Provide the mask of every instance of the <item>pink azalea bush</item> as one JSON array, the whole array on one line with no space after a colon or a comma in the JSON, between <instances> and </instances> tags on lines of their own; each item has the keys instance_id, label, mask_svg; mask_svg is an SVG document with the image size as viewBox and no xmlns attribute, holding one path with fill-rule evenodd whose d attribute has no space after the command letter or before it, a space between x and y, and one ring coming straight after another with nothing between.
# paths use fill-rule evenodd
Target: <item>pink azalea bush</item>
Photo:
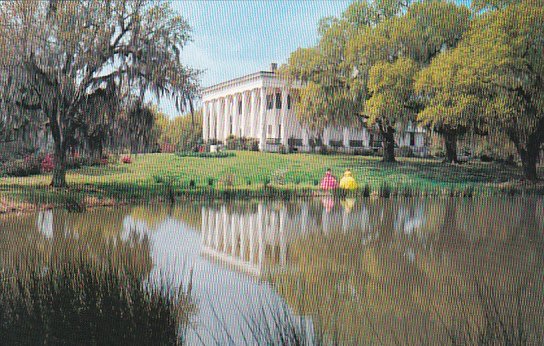
<instances>
[{"instance_id":1,"label":"pink azalea bush","mask_svg":"<svg viewBox=\"0 0 544 346\"><path fill-rule=\"evenodd\" d=\"M43 159L41 162L41 171L44 173L48 173L52 172L55 166L54 162L54 158L52 154L47 154Z\"/></svg>"}]
</instances>

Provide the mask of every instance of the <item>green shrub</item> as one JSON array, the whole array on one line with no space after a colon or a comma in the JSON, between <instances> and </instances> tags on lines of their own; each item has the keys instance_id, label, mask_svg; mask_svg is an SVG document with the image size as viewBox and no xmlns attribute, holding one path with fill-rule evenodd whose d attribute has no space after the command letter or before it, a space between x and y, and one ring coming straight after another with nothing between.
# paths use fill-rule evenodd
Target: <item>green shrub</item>
<instances>
[{"instance_id":1,"label":"green shrub","mask_svg":"<svg viewBox=\"0 0 544 346\"><path fill-rule=\"evenodd\" d=\"M18 159L22 159L36 152L36 149L31 147L20 141L13 141L11 142L0 142L0 164L3 163L16 160Z\"/></svg>"},{"instance_id":2,"label":"green shrub","mask_svg":"<svg viewBox=\"0 0 544 346\"><path fill-rule=\"evenodd\" d=\"M284 185L286 181L286 179L287 169L277 169L273 174L272 178L272 182L275 184L280 185Z\"/></svg>"},{"instance_id":3,"label":"green shrub","mask_svg":"<svg viewBox=\"0 0 544 346\"><path fill-rule=\"evenodd\" d=\"M226 186L230 187L234 185L235 177L235 175L233 174L226 174L221 177L220 182L222 184L225 186Z\"/></svg>"},{"instance_id":4,"label":"green shrub","mask_svg":"<svg viewBox=\"0 0 544 346\"><path fill-rule=\"evenodd\" d=\"M168 186L173 186L177 179L176 177L163 172L159 172L161 173L154 174L153 177L153 181L158 184L162 184Z\"/></svg>"},{"instance_id":5,"label":"green shrub","mask_svg":"<svg viewBox=\"0 0 544 346\"><path fill-rule=\"evenodd\" d=\"M41 163L44 157L37 156L31 155L33 156L28 156L23 159L19 159L11 161L4 163L1 170L4 175L15 177L24 177L32 175L36 175L41 173Z\"/></svg>"},{"instance_id":6,"label":"green shrub","mask_svg":"<svg viewBox=\"0 0 544 346\"><path fill-rule=\"evenodd\" d=\"M353 153L354 155L367 156L373 156L375 155L375 151L371 149L361 148L357 148L359 149L355 149Z\"/></svg>"},{"instance_id":7,"label":"green shrub","mask_svg":"<svg viewBox=\"0 0 544 346\"><path fill-rule=\"evenodd\" d=\"M406 158L414 157L414 154L412 148L408 146L403 146L399 148L398 147L397 154L400 157L408 157Z\"/></svg>"},{"instance_id":8,"label":"green shrub","mask_svg":"<svg viewBox=\"0 0 544 346\"><path fill-rule=\"evenodd\" d=\"M240 141L236 136L231 134L226 139L226 148L229 150L239 150L240 148Z\"/></svg>"},{"instance_id":9,"label":"green shrub","mask_svg":"<svg viewBox=\"0 0 544 346\"><path fill-rule=\"evenodd\" d=\"M329 152L329 148L325 145L321 145L319 149L319 154L323 155L327 155L331 152Z\"/></svg>"},{"instance_id":10,"label":"green shrub","mask_svg":"<svg viewBox=\"0 0 544 346\"><path fill-rule=\"evenodd\" d=\"M247 146L248 150L255 151L259 151L259 140L255 138L248 138L246 144L247 142Z\"/></svg>"}]
</instances>

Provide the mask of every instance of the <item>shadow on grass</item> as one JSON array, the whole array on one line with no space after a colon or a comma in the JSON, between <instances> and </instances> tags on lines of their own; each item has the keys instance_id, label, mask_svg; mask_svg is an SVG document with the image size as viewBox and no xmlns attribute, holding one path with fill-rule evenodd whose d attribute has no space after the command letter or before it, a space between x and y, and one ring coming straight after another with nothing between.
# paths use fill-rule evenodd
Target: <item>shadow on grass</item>
<instances>
[{"instance_id":1,"label":"shadow on grass","mask_svg":"<svg viewBox=\"0 0 544 346\"><path fill-rule=\"evenodd\" d=\"M70 171L70 173L75 173L79 175L96 177L101 176L107 176L119 174L128 173L129 172L128 167L118 165L114 166L108 165L110 166L105 166L85 167L74 171Z\"/></svg>"},{"instance_id":2,"label":"shadow on grass","mask_svg":"<svg viewBox=\"0 0 544 346\"><path fill-rule=\"evenodd\" d=\"M437 160L413 161L402 159L394 163L388 163L380 161L372 161L364 159L358 160L343 159L338 162L345 167L367 170L372 174L372 178L384 178L388 179L393 178L393 183L396 176L406 174L406 180L416 180L427 181L431 184L469 183L500 183L522 179L522 175L521 168L494 163L478 163L474 162L457 165L447 164ZM540 171L544 172L543 167ZM366 177L359 177L363 179Z\"/></svg>"}]
</instances>

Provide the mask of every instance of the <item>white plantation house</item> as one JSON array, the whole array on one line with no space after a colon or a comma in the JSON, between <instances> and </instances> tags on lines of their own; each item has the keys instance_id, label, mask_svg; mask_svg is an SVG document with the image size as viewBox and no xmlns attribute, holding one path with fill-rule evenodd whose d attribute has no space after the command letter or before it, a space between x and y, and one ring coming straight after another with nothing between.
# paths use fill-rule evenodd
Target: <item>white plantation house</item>
<instances>
[{"instance_id":1,"label":"white plantation house","mask_svg":"<svg viewBox=\"0 0 544 346\"><path fill-rule=\"evenodd\" d=\"M297 151L310 151L313 146L325 145L344 152L352 152L358 149L369 149L381 147L380 137L376 131L369 131L363 124L340 128L336 127L327 127L319 137L300 123L297 119L291 94L292 89L300 88L301 84L292 84L278 77L276 73L277 64L272 64L270 71L262 71L217 84L204 89L202 95L203 113L203 139L205 143L225 143L228 137L245 138L252 138L258 141L260 151L278 151L282 148L290 147ZM410 147L414 153L421 155L427 154L428 149L425 129L409 125L405 130L397 133L396 142L398 147ZM317 139L321 137L321 143Z\"/></svg>"}]
</instances>

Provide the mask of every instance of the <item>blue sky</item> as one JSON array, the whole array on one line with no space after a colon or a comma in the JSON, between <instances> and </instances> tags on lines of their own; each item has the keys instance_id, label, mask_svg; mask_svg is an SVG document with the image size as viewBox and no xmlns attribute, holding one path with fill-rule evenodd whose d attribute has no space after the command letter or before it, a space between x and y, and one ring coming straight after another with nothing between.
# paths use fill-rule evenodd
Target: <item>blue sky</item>
<instances>
[{"instance_id":1,"label":"blue sky","mask_svg":"<svg viewBox=\"0 0 544 346\"><path fill-rule=\"evenodd\" d=\"M183 59L186 64L206 70L202 78L202 85L207 86L268 68L271 62L283 63L296 48L309 46L317 43L317 24L320 18L333 15L338 17L351 1L285 1L172 1L173 7L189 22L193 29L193 41L183 50Z\"/></svg>"},{"instance_id":2,"label":"blue sky","mask_svg":"<svg viewBox=\"0 0 544 346\"><path fill-rule=\"evenodd\" d=\"M192 28L192 41L185 48L182 53L183 62L187 65L204 70L200 81L204 87L262 70L267 70L271 62L285 63L291 52L300 47L308 47L316 44L318 40L317 29L318 22L322 17L334 16L339 17L353 0L250 0L240 1L171 0L172 7L188 21ZM178 114L171 102L165 100L160 103L161 110L171 117ZM456 0L461 3L468 3L470 0Z\"/></svg>"},{"instance_id":3,"label":"blue sky","mask_svg":"<svg viewBox=\"0 0 544 346\"><path fill-rule=\"evenodd\" d=\"M285 63L291 52L300 47L307 47L317 43L317 26L319 19L329 16L339 16L349 5L352 1L297 1L293 0L273 1L191 1L171 0L172 6L191 24L193 41L186 46L182 53L183 62L187 65L204 70L201 78L202 86L206 87L215 84L247 74L268 69L271 62ZM177 114L171 103L165 100L160 107L169 117Z\"/></svg>"}]
</instances>

